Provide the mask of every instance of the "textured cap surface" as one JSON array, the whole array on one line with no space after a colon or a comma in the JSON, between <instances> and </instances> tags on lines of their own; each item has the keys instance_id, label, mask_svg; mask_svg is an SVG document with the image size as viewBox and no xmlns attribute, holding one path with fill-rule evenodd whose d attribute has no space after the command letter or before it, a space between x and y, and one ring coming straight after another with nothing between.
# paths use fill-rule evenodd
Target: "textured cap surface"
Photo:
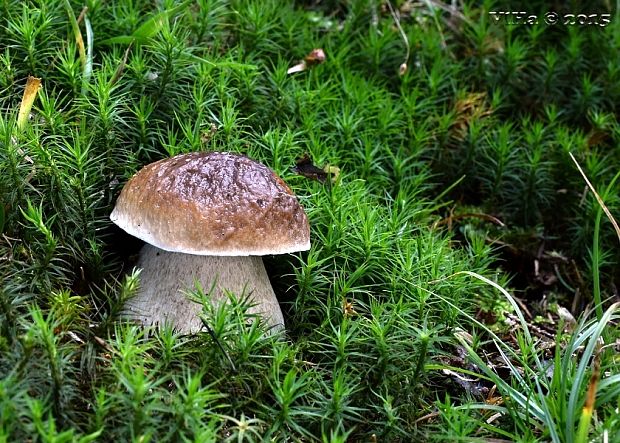
<instances>
[{"instance_id":1,"label":"textured cap surface","mask_svg":"<svg viewBox=\"0 0 620 443\"><path fill-rule=\"evenodd\" d=\"M130 179L124 187L110 217L113 222L130 234L164 250L200 255L220 255L224 256L280 254L310 249L309 226L305 212L288 186L269 168L244 156L218 152L199 152L179 155L147 165Z\"/></svg>"}]
</instances>

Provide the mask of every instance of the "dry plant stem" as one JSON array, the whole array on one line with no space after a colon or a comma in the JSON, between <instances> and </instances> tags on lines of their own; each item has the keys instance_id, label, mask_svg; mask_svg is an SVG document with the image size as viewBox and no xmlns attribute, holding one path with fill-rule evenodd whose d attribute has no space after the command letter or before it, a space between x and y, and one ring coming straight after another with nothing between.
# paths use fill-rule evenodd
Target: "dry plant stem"
<instances>
[{"instance_id":1,"label":"dry plant stem","mask_svg":"<svg viewBox=\"0 0 620 443\"><path fill-rule=\"evenodd\" d=\"M140 276L141 284L138 294L126 304L126 315L146 325L169 323L182 333L194 333L202 329L202 323L198 315L202 309L201 305L188 299L184 292L195 288L195 282L199 281L206 295L215 282L215 287L210 296L212 304L227 302L226 289L237 295L250 292L253 305L249 312L262 315L270 326L282 327L284 323L282 313L271 285L262 260L260 256L203 256L168 252L146 244L141 251L137 267L143 269Z\"/></svg>"},{"instance_id":2,"label":"dry plant stem","mask_svg":"<svg viewBox=\"0 0 620 443\"><path fill-rule=\"evenodd\" d=\"M402 28L400 23L400 19L390 2L391 1L387 1L386 3L389 9L393 19L401 36L406 47L406 53L405 58L400 68L401 72L403 76L407 69L407 64L410 57L410 47L407 35Z\"/></svg>"},{"instance_id":3,"label":"dry plant stem","mask_svg":"<svg viewBox=\"0 0 620 443\"><path fill-rule=\"evenodd\" d=\"M569 152L569 154L583 178L587 185L593 193L597 201L608 218L612 224L615 230L619 240L620 240L620 227L603 201L592 184L591 183L575 158L572 153Z\"/></svg>"}]
</instances>

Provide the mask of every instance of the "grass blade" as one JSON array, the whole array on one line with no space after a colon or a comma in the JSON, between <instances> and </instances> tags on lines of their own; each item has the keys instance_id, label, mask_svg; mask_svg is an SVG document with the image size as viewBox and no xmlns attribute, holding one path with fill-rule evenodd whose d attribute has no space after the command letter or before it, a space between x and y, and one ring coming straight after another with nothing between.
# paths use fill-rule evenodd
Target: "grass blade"
<instances>
[{"instance_id":1,"label":"grass blade","mask_svg":"<svg viewBox=\"0 0 620 443\"><path fill-rule=\"evenodd\" d=\"M4 204L0 202L0 234L4 233L3 232L5 220L5 215Z\"/></svg>"},{"instance_id":2,"label":"grass blade","mask_svg":"<svg viewBox=\"0 0 620 443\"><path fill-rule=\"evenodd\" d=\"M600 345L594 360L593 369L589 384L585 402L579 422L577 434L576 443L586 443L588 440L588 433L594 409L596 397L597 387L600 375Z\"/></svg>"},{"instance_id":3,"label":"grass blade","mask_svg":"<svg viewBox=\"0 0 620 443\"><path fill-rule=\"evenodd\" d=\"M186 1L170 9L158 13L154 15L141 25L129 36L119 36L104 40L102 43L107 44L129 44L133 43L144 44L146 43L160 32L168 22L169 18L185 8L189 2Z\"/></svg>"},{"instance_id":4,"label":"grass blade","mask_svg":"<svg viewBox=\"0 0 620 443\"><path fill-rule=\"evenodd\" d=\"M82 94L84 95L92 74L93 46L93 41L94 39L93 32L90 20L88 18L87 14L84 14L84 23L86 30L87 43L87 47L85 63L83 66L83 71Z\"/></svg>"},{"instance_id":5,"label":"grass blade","mask_svg":"<svg viewBox=\"0 0 620 443\"><path fill-rule=\"evenodd\" d=\"M574 378L569 398L568 404L566 426L567 435L572 435L576 411L580 410L579 397L584 377L585 379L587 366L591 359L598 345L599 338L602 334L604 329L612 318L613 313L620 308L620 303L615 303L606 310L602 318L595 323L590 329L589 327L585 335L588 337L588 344L585 349L582 356ZM563 358L571 359L572 354L567 352Z\"/></svg>"},{"instance_id":6,"label":"grass blade","mask_svg":"<svg viewBox=\"0 0 620 443\"><path fill-rule=\"evenodd\" d=\"M87 59L85 47L82 35L76 18L69 2L69 0L64 1L68 17L71 24L77 46L78 48L80 60L84 70L87 63Z\"/></svg>"},{"instance_id":7,"label":"grass blade","mask_svg":"<svg viewBox=\"0 0 620 443\"><path fill-rule=\"evenodd\" d=\"M596 305L597 318L602 318L602 303L600 285L600 247L599 243L600 233L600 226L603 210L607 208L601 202L609 196L611 191L617 180L620 176L620 172L616 174L607 187L601 199L595 218L592 251L593 297ZM616 221L606 212L612 224Z\"/></svg>"}]
</instances>

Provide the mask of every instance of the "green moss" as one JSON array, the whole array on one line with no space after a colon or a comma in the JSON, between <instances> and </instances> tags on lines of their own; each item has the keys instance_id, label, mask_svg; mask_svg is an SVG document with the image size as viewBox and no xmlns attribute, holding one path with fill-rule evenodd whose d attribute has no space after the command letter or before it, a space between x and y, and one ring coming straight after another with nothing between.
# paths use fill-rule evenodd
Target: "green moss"
<instances>
[{"instance_id":1,"label":"green moss","mask_svg":"<svg viewBox=\"0 0 620 443\"><path fill-rule=\"evenodd\" d=\"M460 348L454 332L471 331L483 343L489 336L473 315L482 308L504 321L509 309L493 288L458 271L472 271L531 295L508 257L533 258L540 247L553 252L565 284L552 289L567 298L579 287L584 307L591 299L591 244L598 207L567 154L573 153L596 188L605 189L620 167L619 132L616 104L620 102L617 19L606 27L532 26L495 23L487 12L509 8L493 2L469 2L453 15L431 3L393 2L411 50L406 73L398 75L407 47L383 1L321 2L195 0L185 2L140 0L69 2L75 17L88 7L78 26L87 47L83 63L65 1L4 0L0 5L0 92L0 393L0 441L130 441L283 441L344 440L411 441L523 436L523 441L549 437L520 414L519 404L507 404L503 418L492 425L464 407L482 400L441 372ZM287 334L266 336L259 323L247 326L247 299L214 310L205 305L205 320L215 332L183 337L166 330L150 335L119 320L123 304L136 290L140 275L130 271L140 243L130 243L108 219L121 187L142 165L174 154L202 150L241 152L272 167L296 192L311 221L312 249L306 253L265 259L287 319ZM603 218L597 255L602 300L612 296L620 258L613 230ZM25 129L18 132L16 121L26 76L41 77L43 86ZM305 153L319 166L333 165L341 171L334 183L320 183L298 175L293 167ZM320 46L328 60L311 69L288 76L287 69ZM600 408L593 436L615 424L612 401ZM619 213L620 193L609 190L605 201L613 215ZM605 354L603 366L618 376L611 357ZM544 5L522 9L542 14ZM491 215L506 225L493 227Z\"/></svg>"}]
</instances>

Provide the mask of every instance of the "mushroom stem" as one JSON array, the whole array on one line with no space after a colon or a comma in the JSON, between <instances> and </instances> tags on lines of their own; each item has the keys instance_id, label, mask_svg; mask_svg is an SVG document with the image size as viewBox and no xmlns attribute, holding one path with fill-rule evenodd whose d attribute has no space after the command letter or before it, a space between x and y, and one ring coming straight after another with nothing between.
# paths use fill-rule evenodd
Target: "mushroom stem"
<instances>
[{"instance_id":1,"label":"mushroom stem","mask_svg":"<svg viewBox=\"0 0 620 443\"><path fill-rule=\"evenodd\" d=\"M204 327L198 315L203 306L188 299L182 291L193 289L197 280L207 292L216 283L215 287L211 295L211 300L214 305L228 301L224 289L239 295L250 292L250 297L254 305L248 312L260 314L270 326L282 327L284 323L282 313L260 256L214 256L194 255L170 252L145 244L141 251L137 267L142 268L140 289L137 295L129 300L125 308L129 317L138 320L145 325L170 323L176 330L185 333L195 333Z\"/></svg>"}]
</instances>

